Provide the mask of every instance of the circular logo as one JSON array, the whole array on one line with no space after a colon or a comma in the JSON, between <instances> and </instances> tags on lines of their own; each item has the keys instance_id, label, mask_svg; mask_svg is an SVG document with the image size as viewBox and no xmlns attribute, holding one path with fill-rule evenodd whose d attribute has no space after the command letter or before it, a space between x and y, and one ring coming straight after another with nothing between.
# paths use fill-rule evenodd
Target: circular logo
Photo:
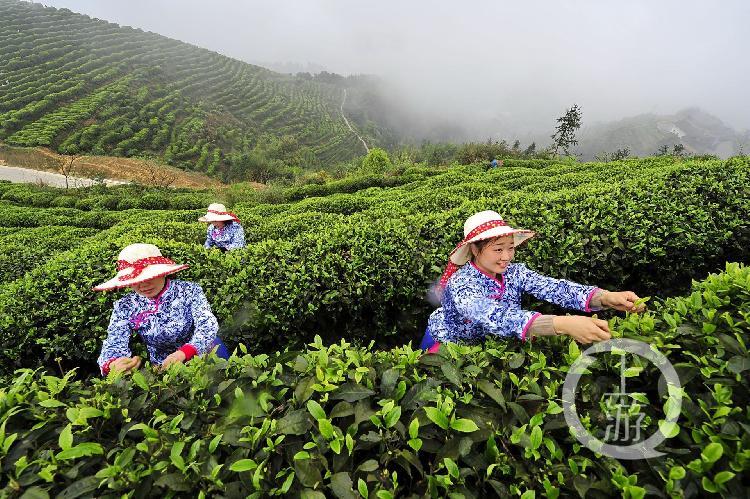
<instances>
[{"instance_id":1,"label":"circular logo","mask_svg":"<svg viewBox=\"0 0 750 499\"><path fill-rule=\"evenodd\" d=\"M676 370L664 355L654 349L649 344L636 340L619 338L596 344L584 351L570 367L563 386L562 400L565 419L577 440L583 445L595 452L613 458L627 460L646 459L660 456L665 454L654 449L666 439L676 426L676 422L680 415L682 389ZM620 390L606 395L615 400L616 413L607 415L610 422L606 430L605 441L597 439L584 427L577 413L575 405L575 394L579 381L589 366L595 362L593 355L607 352L623 355L621 369ZM669 397L665 419L657 432L645 439L640 439L640 426L645 415L636 416L635 424L632 428L631 418L634 414L628 402L633 398L627 393L625 379L625 353L630 353L647 359L657 367L665 379ZM628 440L635 429L635 443L628 445L621 445L606 443L612 434L616 441L624 429Z\"/></svg>"}]
</instances>

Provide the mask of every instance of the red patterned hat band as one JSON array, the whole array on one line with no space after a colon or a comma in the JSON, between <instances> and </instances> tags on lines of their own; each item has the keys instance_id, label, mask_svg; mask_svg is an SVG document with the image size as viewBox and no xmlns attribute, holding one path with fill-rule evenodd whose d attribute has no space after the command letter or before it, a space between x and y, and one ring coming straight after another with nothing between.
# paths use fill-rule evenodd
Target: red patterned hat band
<instances>
[{"instance_id":1,"label":"red patterned hat band","mask_svg":"<svg viewBox=\"0 0 750 499\"><path fill-rule=\"evenodd\" d=\"M130 273L118 277L118 280L123 281L133 279L139 276L145 268L151 265L158 264L175 265L175 262L163 256L157 256L153 257L149 257L137 260L134 262L129 262L125 260L117 260L117 270L120 271L131 268L134 270Z\"/></svg>"},{"instance_id":2,"label":"red patterned hat band","mask_svg":"<svg viewBox=\"0 0 750 499\"><path fill-rule=\"evenodd\" d=\"M490 229L495 228L501 226L507 226L507 223L503 220L492 220L479 225L467 234L463 240L459 245L459 247L472 239L482 233Z\"/></svg>"},{"instance_id":3,"label":"red patterned hat band","mask_svg":"<svg viewBox=\"0 0 750 499\"><path fill-rule=\"evenodd\" d=\"M481 224L476 227L467 234L462 241L458 244L454 250L454 252L482 233L491 229L502 226L507 226L506 221L499 219L501 220L492 220ZM448 259L449 261L439 281L439 289L444 290L450 278L460 267Z\"/></svg>"},{"instance_id":4,"label":"red patterned hat band","mask_svg":"<svg viewBox=\"0 0 750 499\"><path fill-rule=\"evenodd\" d=\"M207 210L208 213L211 213L219 215L226 215L231 216L233 220L239 223L240 221L237 215L231 212L227 211L226 211Z\"/></svg>"}]
</instances>

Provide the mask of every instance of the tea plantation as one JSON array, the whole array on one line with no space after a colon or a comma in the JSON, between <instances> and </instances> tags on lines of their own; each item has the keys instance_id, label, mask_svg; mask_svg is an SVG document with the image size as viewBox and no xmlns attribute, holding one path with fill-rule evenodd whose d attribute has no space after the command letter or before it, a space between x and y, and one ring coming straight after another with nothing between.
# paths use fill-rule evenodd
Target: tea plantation
<instances>
[{"instance_id":1,"label":"tea plantation","mask_svg":"<svg viewBox=\"0 0 750 499\"><path fill-rule=\"evenodd\" d=\"M154 155L173 165L222 177L237 167L237 158L258 146L275 158L294 164L331 164L363 154L363 146L340 112L347 82L340 86L323 80L282 74L173 39L69 11L16 0L0 0L0 139L17 146L45 146L64 154L86 154L120 156ZM383 127L369 121L361 132L372 143Z\"/></svg>"},{"instance_id":2,"label":"tea plantation","mask_svg":"<svg viewBox=\"0 0 750 499\"><path fill-rule=\"evenodd\" d=\"M706 497L746 497L750 481L750 362L747 347L750 324L750 270L747 266L750 237L750 160L738 157L725 161L663 157L600 163L507 160L504 169L489 171L478 165L439 169L411 168L395 176L367 176L267 193L249 192L235 196L233 209L245 226L248 248L226 254L202 249L205 226L195 221L204 210L209 192L175 193L185 203L148 207L146 196L174 197L165 192L85 191L66 208L51 200L68 194L0 183L0 270L0 376L7 381L0 390L0 495L10 497L196 497L296 496L311 497L613 497ZM670 359L683 384L677 393L660 389L658 370L646 361L630 368L628 382L649 434L662 431L669 437L658 449L665 455L648 460L616 461L579 445L562 415L561 391L565 375L582 350L566 338L543 338L533 342L489 342L482 346L448 346L435 356L415 350L431 309L424 296L460 238L464 218L482 209L494 209L514 224L539 233L515 258L540 272L612 289L630 289L650 298L645 315L607 315L615 337L645 340ZM231 359L200 358L162 373L147 365L132 376L99 378L95 362L117 293L95 294L90 287L112 276L118 250L132 242L156 243L165 255L191 266L179 276L201 284L221 325L220 335L236 353ZM619 383L619 355L602 355L580 384L576 407L591 432L603 434L607 419L601 396ZM677 396L683 398L677 426L663 424Z\"/></svg>"}]
</instances>

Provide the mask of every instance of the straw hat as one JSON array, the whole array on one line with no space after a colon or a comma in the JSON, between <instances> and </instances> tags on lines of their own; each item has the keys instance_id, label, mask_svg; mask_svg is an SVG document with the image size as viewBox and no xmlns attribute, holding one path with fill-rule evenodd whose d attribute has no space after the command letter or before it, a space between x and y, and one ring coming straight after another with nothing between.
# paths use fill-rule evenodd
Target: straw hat
<instances>
[{"instance_id":1,"label":"straw hat","mask_svg":"<svg viewBox=\"0 0 750 499\"><path fill-rule=\"evenodd\" d=\"M497 212L491 210L487 210L475 214L468 218L464 225L464 238L450 254L449 262L440 280L440 287L444 288L449 278L461 266L467 263L471 257L470 244L483 240L509 235L513 235L515 246L519 245L535 235L534 231L523 229L513 228L507 224Z\"/></svg>"},{"instance_id":2,"label":"straw hat","mask_svg":"<svg viewBox=\"0 0 750 499\"><path fill-rule=\"evenodd\" d=\"M125 247L118 256L117 267L118 272L115 277L93 288L96 291L103 291L121 288L173 273L188 268L188 265L178 264L162 255L158 247L154 245L137 243Z\"/></svg>"},{"instance_id":3,"label":"straw hat","mask_svg":"<svg viewBox=\"0 0 750 499\"><path fill-rule=\"evenodd\" d=\"M239 222L239 218L234 213L227 211L225 205L217 203L211 203L208 208L206 215L199 218L198 221L202 222L231 221Z\"/></svg>"},{"instance_id":4,"label":"straw hat","mask_svg":"<svg viewBox=\"0 0 750 499\"><path fill-rule=\"evenodd\" d=\"M516 246L521 244L536 234L530 230L513 228L508 225L496 211L486 210L475 214L468 218L464 225L464 238L450 254L450 260L457 265L462 265L466 263L470 260L471 256L470 244L479 241L512 234L514 237L514 242Z\"/></svg>"}]
</instances>

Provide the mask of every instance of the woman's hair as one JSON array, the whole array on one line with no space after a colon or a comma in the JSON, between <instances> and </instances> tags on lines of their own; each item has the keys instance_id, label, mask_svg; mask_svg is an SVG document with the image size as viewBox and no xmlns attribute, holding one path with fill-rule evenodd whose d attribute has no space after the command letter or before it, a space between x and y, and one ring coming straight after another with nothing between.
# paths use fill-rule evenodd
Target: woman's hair
<instances>
[{"instance_id":1,"label":"woman's hair","mask_svg":"<svg viewBox=\"0 0 750 499\"><path fill-rule=\"evenodd\" d=\"M509 237L506 235L503 235L492 238L486 239L471 243L472 246L476 247L477 251L480 253L489 245L493 243L499 239L505 237ZM470 261L474 261L475 256L473 252L471 252L471 256Z\"/></svg>"}]
</instances>

